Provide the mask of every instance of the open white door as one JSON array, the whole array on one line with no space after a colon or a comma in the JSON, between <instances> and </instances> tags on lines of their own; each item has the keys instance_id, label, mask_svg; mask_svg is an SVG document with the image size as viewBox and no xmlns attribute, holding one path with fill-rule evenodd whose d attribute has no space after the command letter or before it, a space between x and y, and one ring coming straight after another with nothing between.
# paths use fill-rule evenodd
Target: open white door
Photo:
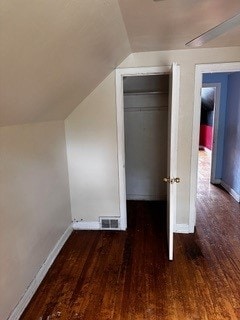
<instances>
[{"instance_id":1,"label":"open white door","mask_svg":"<svg viewBox=\"0 0 240 320\"><path fill-rule=\"evenodd\" d=\"M177 175L177 148L178 126L178 120L179 98L180 67L175 63L173 63L169 81L169 93L168 134L168 163L167 176L164 180L167 184L167 230L168 236L169 256L169 260L173 260L173 236L174 224L176 213L176 184L181 181Z\"/></svg>"}]
</instances>

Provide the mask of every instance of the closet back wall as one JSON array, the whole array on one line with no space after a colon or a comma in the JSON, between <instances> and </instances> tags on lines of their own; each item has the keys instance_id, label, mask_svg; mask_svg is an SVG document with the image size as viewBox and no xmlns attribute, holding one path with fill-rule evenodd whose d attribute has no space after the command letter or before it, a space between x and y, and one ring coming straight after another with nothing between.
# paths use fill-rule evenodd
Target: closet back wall
<instances>
[{"instance_id":1,"label":"closet back wall","mask_svg":"<svg viewBox=\"0 0 240 320\"><path fill-rule=\"evenodd\" d=\"M148 76L126 77L124 80L124 94L125 140L126 184L127 200L166 200L166 185L163 181L167 171L167 136L168 132L167 128L168 124L168 83L169 79L168 75Z\"/></svg>"}]
</instances>

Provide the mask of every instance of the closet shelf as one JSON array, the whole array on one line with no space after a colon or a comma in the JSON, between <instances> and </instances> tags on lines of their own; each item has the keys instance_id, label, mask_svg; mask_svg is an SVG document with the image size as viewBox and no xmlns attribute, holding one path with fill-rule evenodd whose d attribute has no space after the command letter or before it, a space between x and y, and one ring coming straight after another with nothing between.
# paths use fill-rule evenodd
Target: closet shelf
<instances>
[{"instance_id":1,"label":"closet shelf","mask_svg":"<svg viewBox=\"0 0 240 320\"><path fill-rule=\"evenodd\" d=\"M132 92L128 91L129 92L124 92L124 95L151 95L164 94L168 94L168 92L160 91L135 91Z\"/></svg>"},{"instance_id":2,"label":"closet shelf","mask_svg":"<svg viewBox=\"0 0 240 320\"><path fill-rule=\"evenodd\" d=\"M145 112L160 111L165 111L169 108L168 107L167 105L162 105L164 106L138 106L124 107L124 111L127 112L143 112L141 111Z\"/></svg>"}]
</instances>

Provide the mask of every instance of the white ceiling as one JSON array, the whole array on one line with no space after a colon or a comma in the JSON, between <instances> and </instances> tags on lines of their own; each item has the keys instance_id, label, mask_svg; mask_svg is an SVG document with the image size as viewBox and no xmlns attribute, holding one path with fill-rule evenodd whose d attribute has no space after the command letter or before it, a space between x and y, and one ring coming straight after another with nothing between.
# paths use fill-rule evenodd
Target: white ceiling
<instances>
[{"instance_id":1,"label":"white ceiling","mask_svg":"<svg viewBox=\"0 0 240 320\"><path fill-rule=\"evenodd\" d=\"M151 0L45 0L38 1L28 0L0 0L0 125L7 125L34 122L65 119L71 112L120 62L132 52L161 50L185 48L185 43L225 20L240 12L240 0L165 0L155 2ZM206 44L206 47L240 46L240 27Z\"/></svg>"},{"instance_id":2,"label":"white ceiling","mask_svg":"<svg viewBox=\"0 0 240 320\"><path fill-rule=\"evenodd\" d=\"M145 0L119 0L120 6L131 46L133 52L179 49L184 49L186 43L206 31L240 12L240 0L165 0L161 1ZM204 47L219 47L240 45L240 28L233 30L220 38L206 44Z\"/></svg>"}]
</instances>

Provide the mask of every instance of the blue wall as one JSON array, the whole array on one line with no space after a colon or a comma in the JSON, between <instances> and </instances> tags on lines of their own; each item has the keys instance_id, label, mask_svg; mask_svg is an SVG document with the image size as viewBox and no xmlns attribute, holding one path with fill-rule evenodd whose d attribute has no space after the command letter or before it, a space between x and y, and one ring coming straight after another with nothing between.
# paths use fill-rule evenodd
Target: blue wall
<instances>
[{"instance_id":1,"label":"blue wall","mask_svg":"<svg viewBox=\"0 0 240 320\"><path fill-rule=\"evenodd\" d=\"M228 89L227 104L226 115L225 132L224 147L223 158L222 177L222 181L230 187L240 196L240 72L236 72L229 75L228 80Z\"/></svg>"},{"instance_id":2,"label":"blue wall","mask_svg":"<svg viewBox=\"0 0 240 320\"><path fill-rule=\"evenodd\" d=\"M209 73L203 75L203 83L221 83L220 102L219 114L218 133L218 138L217 136L218 141L216 153L216 164L215 179L221 179L222 177L223 152L224 148L224 141L225 121L226 107L227 103L228 81L228 73Z\"/></svg>"}]
</instances>

